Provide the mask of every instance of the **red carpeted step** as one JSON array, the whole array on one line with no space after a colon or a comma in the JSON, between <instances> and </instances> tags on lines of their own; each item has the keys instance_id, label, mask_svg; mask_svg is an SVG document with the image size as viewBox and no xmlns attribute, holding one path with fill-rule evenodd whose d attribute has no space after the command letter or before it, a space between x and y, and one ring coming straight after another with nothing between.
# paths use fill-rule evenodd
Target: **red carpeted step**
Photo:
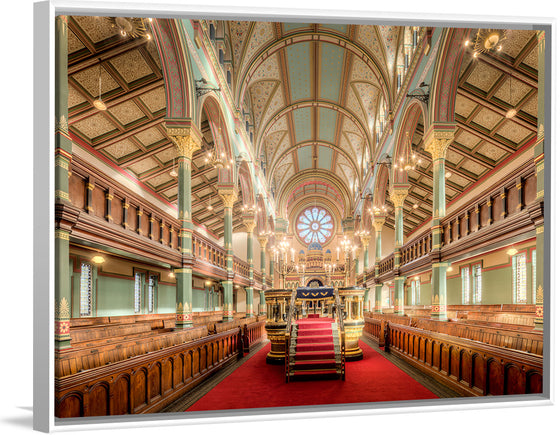
<instances>
[{"instance_id":1,"label":"red carpeted step","mask_svg":"<svg viewBox=\"0 0 560 435\"><path fill-rule=\"evenodd\" d=\"M335 355L334 351L313 351L311 352L297 352L295 356L296 361L297 360L307 360L328 359L334 359Z\"/></svg>"},{"instance_id":2,"label":"red carpeted step","mask_svg":"<svg viewBox=\"0 0 560 435\"><path fill-rule=\"evenodd\" d=\"M294 370L313 370L336 369L336 361L333 359L326 359L324 360L315 360L299 361L295 361L294 366Z\"/></svg>"},{"instance_id":3,"label":"red carpeted step","mask_svg":"<svg viewBox=\"0 0 560 435\"><path fill-rule=\"evenodd\" d=\"M308 343L330 343L334 340L333 339L332 335L324 335L320 336L298 336L297 340L297 344Z\"/></svg>"},{"instance_id":4,"label":"red carpeted step","mask_svg":"<svg viewBox=\"0 0 560 435\"><path fill-rule=\"evenodd\" d=\"M334 351L334 344L332 343L308 343L306 344L300 344L296 345L296 355L298 352L321 351Z\"/></svg>"},{"instance_id":5,"label":"red carpeted step","mask_svg":"<svg viewBox=\"0 0 560 435\"><path fill-rule=\"evenodd\" d=\"M298 331L298 337L304 336L331 335L332 337L332 329L330 328L323 328L321 329L305 329Z\"/></svg>"}]
</instances>

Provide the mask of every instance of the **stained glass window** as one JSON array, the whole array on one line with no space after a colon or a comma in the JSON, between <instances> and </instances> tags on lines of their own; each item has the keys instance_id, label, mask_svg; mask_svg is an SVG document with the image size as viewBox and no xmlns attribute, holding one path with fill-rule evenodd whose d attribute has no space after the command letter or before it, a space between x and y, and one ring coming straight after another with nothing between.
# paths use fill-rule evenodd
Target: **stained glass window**
<instances>
[{"instance_id":1,"label":"stained glass window","mask_svg":"<svg viewBox=\"0 0 560 435\"><path fill-rule=\"evenodd\" d=\"M513 293L514 303L519 304L523 304L527 303L526 269L526 253L521 253L523 254L516 255L512 258L513 280Z\"/></svg>"},{"instance_id":2,"label":"stained glass window","mask_svg":"<svg viewBox=\"0 0 560 435\"><path fill-rule=\"evenodd\" d=\"M473 274L473 304L480 304L482 299L482 294L481 265L479 264L473 266L472 272Z\"/></svg>"},{"instance_id":3,"label":"stained glass window","mask_svg":"<svg viewBox=\"0 0 560 435\"><path fill-rule=\"evenodd\" d=\"M90 316L92 313L92 268L91 264L85 263L81 263L80 290L80 316Z\"/></svg>"},{"instance_id":4,"label":"stained glass window","mask_svg":"<svg viewBox=\"0 0 560 435\"><path fill-rule=\"evenodd\" d=\"M157 277L153 275L149 275L148 286L148 310L149 314L154 312L155 300L155 295L157 283Z\"/></svg>"},{"instance_id":5,"label":"stained glass window","mask_svg":"<svg viewBox=\"0 0 560 435\"><path fill-rule=\"evenodd\" d=\"M134 298L134 312L136 313L140 313L141 311L141 304L142 282L142 274L139 273L135 273L135 277Z\"/></svg>"},{"instance_id":6,"label":"stained glass window","mask_svg":"<svg viewBox=\"0 0 560 435\"><path fill-rule=\"evenodd\" d=\"M326 243L330 239L333 234L334 226L334 220L328 211L321 207L315 206L306 209L300 214L296 222L297 232L300 238L305 244L309 244L315 242L322 244Z\"/></svg>"},{"instance_id":7,"label":"stained glass window","mask_svg":"<svg viewBox=\"0 0 560 435\"><path fill-rule=\"evenodd\" d=\"M462 293L462 303L465 304L469 304L470 302L470 284L469 267L465 267L461 269Z\"/></svg>"}]
</instances>

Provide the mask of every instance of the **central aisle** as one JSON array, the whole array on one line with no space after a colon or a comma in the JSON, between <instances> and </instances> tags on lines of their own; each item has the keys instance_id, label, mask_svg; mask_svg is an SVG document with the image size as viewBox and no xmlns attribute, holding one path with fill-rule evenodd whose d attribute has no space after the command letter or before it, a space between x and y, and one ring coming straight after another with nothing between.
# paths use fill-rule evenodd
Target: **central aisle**
<instances>
[{"instance_id":1,"label":"central aisle","mask_svg":"<svg viewBox=\"0 0 560 435\"><path fill-rule=\"evenodd\" d=\"M360 346L365 354L363 360L346 363L346 381L321 380L285 383L284 366L266 364L266 355L270 350L270 343L265 346L225 379L189 408L186 412L195 411L242 409L273 407L324 405L336 404L427 399L434 399L438 397L366 344L360 341Z\"/></svg>"}]
</instances>

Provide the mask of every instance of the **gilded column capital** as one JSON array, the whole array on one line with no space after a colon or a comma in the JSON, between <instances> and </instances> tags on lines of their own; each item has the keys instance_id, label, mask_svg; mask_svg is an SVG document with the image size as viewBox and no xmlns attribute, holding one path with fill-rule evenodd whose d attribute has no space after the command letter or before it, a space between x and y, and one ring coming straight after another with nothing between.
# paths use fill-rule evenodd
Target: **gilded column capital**
<instances>
[{"instance_id":1,"label":"gilded column capital","mask_svg":"<svg viewBox=\"0 0 560 435\"><path fill-rule=\"evenodd\" d=\"M360 237L363 247L364 251L369 245L369 244L371 237L369 236L362 236Z\"/></svg>"},{"instance_id":2,"label":"gilded column capital","mask_svg":"<svg viewBox=\"0 0 560 435\"><path fill-rule=\"evenodd\" d=\"M373 225L374 227L376 232L380 232L381 231L383 226L385 223L385 216L375 216L373 220Z\"/></svg>"},{"instance_id":3,"label":"gilded column capital","mask_svg":"<svg viewBox=\"0 0 560 435\"><path fill-rule=\"evenodd\" d=\"M390 191L390 199L393 203L396 209L398 207L403 207L405 199L408 194L408 188L392 188Z\"/></svg>"},{"instance_id":4,"label":"gilded column capital","mask_svg":"<svg viewBox=\"0 0 560 435\"><path fill-rule=\"evenodd\" d=\"M228 208L233 208L233 206L238 197L237 193L234 188L228 189L222 189L218 188L218 194L221 199L223 202L225 207Z\"/></svg>"},{"instance_id":5,"label":"gilded column capital","mask_svg":"<svg viewBox=\"0 0 560 435\"><path fill-rule=\"evenodd\" d=\"M453 140L455 135L455 130L440 130L434 129L429 132L425 141L425 150L431 154L433 161L445 158L446 152L449 146Z\"/></svg>"},{"instance_id":6,"label":"gilded column capital","mask_svg":"<svg viewBox=\"0 0 560 435\"><path fill-rule=\"evenodd\" d=\"M193 128L177 127L166 127L167 134L176 147L177 151L179 157L185 157L192 160L193 153L201 149L201 138L195 134Z\"/></svg>"},{"instance_id":7,"label":"gilded column capital","mask_svg":"<svg viewBox=\"0 0 560 435\"><path fill-rule=\"evenodd\" d=\"M265 249L268 242L268 237L264 236L259 236L258 239L261 249Z\"/></svg>"},{"instance_id":8,"label":"gilded column capital","mask_svg":"<svg viewBox=\"0 0 560 435\"><path fill-rule=\"evenodd\" d=\"M243 224L246 228L246 231L249 233L253 233L256 223L254 220L247 220L243 219Z\"/></svg>"}]
</instances>

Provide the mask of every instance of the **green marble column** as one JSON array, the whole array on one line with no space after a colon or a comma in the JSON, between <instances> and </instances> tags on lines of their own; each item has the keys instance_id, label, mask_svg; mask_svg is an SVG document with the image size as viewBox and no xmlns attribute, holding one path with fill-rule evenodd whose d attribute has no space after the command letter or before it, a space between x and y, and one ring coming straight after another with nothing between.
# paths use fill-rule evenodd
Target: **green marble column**
<instances>
[{"instance_id":1,"label":"green marble column","mask_svg":"<svg viewBox=\"0 0 560 435\"><path fill-rule=\"evenodd\" d=\"M264 289L266 288L266 246L268 241L268 237L260 236L258 238L261 249L260 254L260 260L262 279L262 290L258 293L260 293L259 309L259 315L264 315L266 312L266 305Z\"/></svg>"},{"instance_id":2,"label":"green marble column","mask_svg":"<svg viewBox=\"0 0 560 435\"><path fill-rule=\"evenodd\" d=\"M544 211L545 187L545 163L544 159L545 129L544 125L545 117L545 31L537 31L538 49L538 121L537 140L534 149L534 158L537 182L537 190L536 201L540 203ZM536 316L534 322L536 330L543 330L544 306L544 266L545 250L544 215L543 218L536 223L536 289L535 312Z\"/></svg>"},{"instance_id":3,"label":"green marble column","mask_svg":"<svg viewBox=\"0 0 560 435\"><path fill-rule=\"evenodd\" d=\"M233 184L223 184L218 186L218 193L224 204L224 247L226 251L226 263L227 279L222 282L224 290L223 321L232 321L234 318L233 295L233 246L232 242L233 234L232 218L233 206L237 198L237 194Z\"/></svg>"},{"instance_id":4,"label":"green marble column","mask_svg":"<svg viewBox=\"0 0 560 435\"><path fill-rule=\"evenodd\" d=\"M431 254L432 260L432 305L431 318L436 320L447 321L447 282L446 273L448 264L441 262L442 234L441 220L445 217L446 213L445 182L445 156L447 149L454 137L454 128L438 130L432 127L427 135L425 150L431 154L433 165L433 205L432 228L432 250Z\"/></svg>"},{"instance_id":5,"label":"green marble column","mask_svg":"<svg viewBox=\"0 0 560 435\"><path fill-rule=\"evenodd\" d=\"M394 205L395 209L395 238L394 261L394 267L396 272L395 283L395 289L394 312L399 315L404 315L404 277L400 277L401 257L401 248L403 244L403 209L404 201L408 193L408 187L401 187L397 188L392 188L390 194L390 198Z\"/></svg>"},{"instance_id":6,"label":"green marble column","mask_svg":"<svg viewBox=\"0 0 560 435\"><path fill-rule=\"evenodd\" d=\"M167 134L176 146L178 157L178 216L181 226L179 233L183 267L175 270L176 282L176 329L183 329L192 327L192 303L193 299L192 292L192 235L193 229L191 199L191 180L192 156L201 146L200 136L191 128L167 126Z\"/></svg>"},{"instance_id":7,"label":"green marble column","mask_svg":"<svg viewBox=\"0 0 560 435\"><path fill-rule=\"evenodd\" d=\"M381 259L382 252L382 248L381 235L382 229L385 222L385 215L379 215L374 217L374 221L373 223L375 230L376 243L375 256L375 303L374 312L378 313L382 313L382 284L379 280L379 263Z\"/></svg>"},{"instance_id":8,"label":"green marble column","mask_svg":"<svg viewBox=\"0 0 560 435\"><path fill-rule=\"evenodd\" d=\"M253 288L254 278L253 243L253 232L256 225L255 218L254 214L250 213L245 213L243 216L243 222L246 228L247 232L247 261L249 265L249 278L251 285L246 288L246 317L254 317L253 303L253 299L254 287Z\"/></svg>"},{"instance_id":9,"label":"green marble column","mask_svg":"<svg viewBox=\"0 0 560 435\"><path fill-rule=\"evenodd\" d=\"M55 200L57 207L62 207L69 202L69 171L72 155L72 143L68 131L68 74L67 70L68 60L68 25L66 16L58 16L54 19L56 23L55 36L55 166L54 170ZM62 219L58 219L58 212L55 227L54 255L55 279L55 350L67 349L71 347L70 329L71 295L69 257L69 238L72 227Z\"/></svg>"},{"instance_id":10,"label":"green marble column","mask_svg":"<svg viewBox=\"0 0 560 435\"><path fill-rule=\"evenodd\" d=\"M363 274L362 285L365 289L364 298L364 311L369 311L368 305L369 297L369 289L367 286L367 274L369 266L369 247L370 235L361 235L361 239L363 250Z\"/></svg>"}]
</instances>

